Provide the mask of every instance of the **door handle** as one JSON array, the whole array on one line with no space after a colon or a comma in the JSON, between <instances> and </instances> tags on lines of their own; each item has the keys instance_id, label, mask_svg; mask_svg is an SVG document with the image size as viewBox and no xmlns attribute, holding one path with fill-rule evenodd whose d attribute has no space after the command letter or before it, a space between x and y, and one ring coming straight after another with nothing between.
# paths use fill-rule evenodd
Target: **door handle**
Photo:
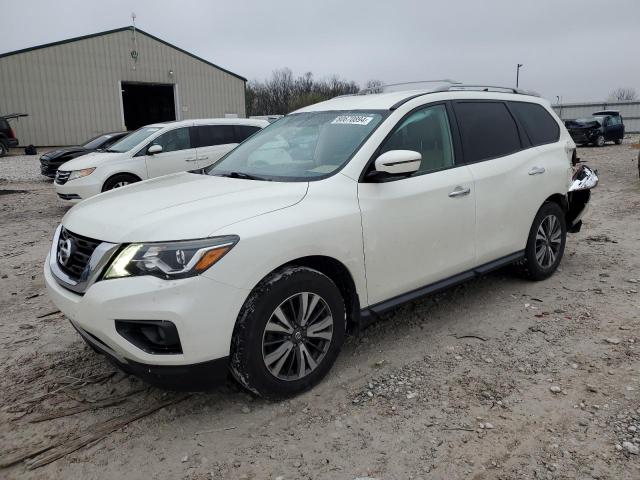
<instances>
[{"instance_id":1,"label":"door handle","mask_svg":"<svg viewBox=\"0 0 640 480\"><path fill-rule=\"evenodd\" d=\"M545 168L543 167L539 167L535 166L527 173L530 175L537 175L545 173Z\"/></svg>"},{"instance_id":2,"label":"door handle","mask_svg":"<svg viewBox=\"0 0 640 480\"><path fill-rule=\"evenodd\" d=\"M186 158L185 161L188 162L194 162L198 160L195 158Z\"/></svg>"},{"instance_id":3,"label":"door handle","mask_svg":"<svg viewBox=\"0 0 640 480\"><path fill-rule=\"evenodd\" d=\"M210 157L206 156L203 156L199 157L199 160L206 160Z\"/></svg>"},{"instance_id":4,"label":"door handle","mask_svg":"<svg viewBox=\"0 0 640 480\"><path fill-rule=\"evenodd\" d=\"M471 191L470 188L464 188L460 186L457 186L453 191L448 194L449 197L454 198L468 195Z\"/></svg>"}]
</instances>

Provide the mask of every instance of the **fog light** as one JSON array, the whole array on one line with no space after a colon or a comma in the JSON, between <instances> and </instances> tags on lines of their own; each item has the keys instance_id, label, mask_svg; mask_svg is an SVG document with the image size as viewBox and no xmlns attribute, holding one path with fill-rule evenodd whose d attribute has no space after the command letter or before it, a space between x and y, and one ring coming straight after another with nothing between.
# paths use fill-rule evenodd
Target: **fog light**
<instances>
[{"instance_id":1,"label":"fog light","mask_svg":"<svg viewBox=\"0 0 640 480\"><path fill-rule=\"evenodd\" d=\"M155 354L181 354L182 350L178 332L176 327L171 321L157 320L116 320L115 324L117 332L135 346L148 353Z\"/></svg>"}]
</instances>

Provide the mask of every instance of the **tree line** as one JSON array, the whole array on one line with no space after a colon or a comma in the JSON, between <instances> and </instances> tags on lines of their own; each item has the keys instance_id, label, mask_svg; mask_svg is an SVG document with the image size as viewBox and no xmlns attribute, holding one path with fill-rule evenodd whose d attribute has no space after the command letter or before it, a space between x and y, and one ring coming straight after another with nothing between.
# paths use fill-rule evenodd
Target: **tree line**
<instances>
[{"instance_id":1,"label":"tree line","mask_svg":"<svg viewBox=\"0 0 640 480\"><path fill-rule=\"evenodd\" d=\"M266 115L279 114L283 115L300 108L338 96L358 93L362 88L355 82L342 79L336 75L320 80L315 79L312 72L307 72L295 78L289 68L283 68L272 72L271 77L263 81L252 80L247 83L246 90L246 101L247 115ZM382 82L375 80L369 80L365 87L373 91L380 88Z\"/></svg>"}]
</instances>

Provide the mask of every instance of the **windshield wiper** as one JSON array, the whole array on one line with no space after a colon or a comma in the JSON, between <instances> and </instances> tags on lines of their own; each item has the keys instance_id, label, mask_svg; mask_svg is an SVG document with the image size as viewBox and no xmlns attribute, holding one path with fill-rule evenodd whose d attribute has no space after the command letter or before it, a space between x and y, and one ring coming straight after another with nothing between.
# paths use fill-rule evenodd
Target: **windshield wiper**
<instances>
[{"instance_id":1,"label":"windshield wiper","mask_svg":"<svg viewBox=\"0 0 640 480\"><path fill-rule=\"evenodd\" d=\"M233 178L237 178L242 179L253 180L268 181L269 179L262 177L242 172L235 171L226 172L217 174L215 175L224 177Z\"/></svg>"}]
</instances>

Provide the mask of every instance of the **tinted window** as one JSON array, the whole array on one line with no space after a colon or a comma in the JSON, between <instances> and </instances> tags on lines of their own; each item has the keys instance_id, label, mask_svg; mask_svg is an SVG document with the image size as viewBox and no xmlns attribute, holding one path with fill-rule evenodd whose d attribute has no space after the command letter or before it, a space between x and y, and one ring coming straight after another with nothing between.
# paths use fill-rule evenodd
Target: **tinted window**
<instances>
[{"instance_id":1,"label":"tinted window","mask_svg":"<svg viewBox=\"0 0 640 480\"><path fill-rule=\"evenodd\" d=\"M519 151L521 147L517 126L513 118L504 103L494 102L456 102L454 105L463 145L465 162L475 162L507 155Z\"/></svg>"},{"instance_id":2,"label":"tinted window","mask_svg":"<svg viewBox=\"0 0 640 480\"><path fill-rule=\"evenodd\" d=\"M182 150L192 148L190 139L189 128L186 127L182 128L178 128L167 132L154 139L151 145L161 145L163 148L163 153Z\"/></svg>"},{"instance_id":3,"label":"tinted window","mask_svg":"<svg viewBox=\"0 0 640 480\"><path fill-rule=\"evenodd\" d=\"M559 126L545 108L540 105L532 103L516 102L511 102L510 106L514 114L526 132L533 146L551 143L558 141L560 132Z\"/></svg>"},{"instance_id":4,"label":"tinted window","mask_svg":"<svg viewBox=\"0 0 640 480\"><path fill-rule=\"evenodd\" d=\"M10 128L8 122L5 120L7 119L0 118L0 130L7 130Z\"/></svg>"},{"instance_id":5,"label":"tinted window","mask_svg":"<svg viewBox=\"0 0 640 480\"><path fill-rule=\"evenodd\" d=\"M198 146L201 147L236 143L233 125L203 125L195 127L198 133Z\"/></svg>"},{"instance_id":6,"label":"tinted window","mask_svg":"<svg viewBox=\"0 0 640 480\"><path fill-rule=\"evenodd\" d=\"M105 141L111 138L107 135L102 135L97 137L96 137L86 142L82 146L87 149L96 149L101 147Z\"/></svg>"},{"instance_id":7,"label":"tinted window","mask_svg":"<svg viewBox=\"0 0 640 480\"><path fill-rule=\"evenodd\" d=\"M252 135L260 129L259 127L246 125L237 125L233 128L235 128L236 136L236 143L240 143Z\"/></svg>"},{"instance_id":8,"label":"tinted window","mask_svg":"<svg viewBox=\"0 0 640 480\"><path fill-rule=\"evenodd\" d=\"M445 105L437 105L413 112L403 120L382 146L380 154L391 150L409 150L421 153L422 159L418 172L426 172L454 166L453 145Z\"/></svg>"}]
</instances>

